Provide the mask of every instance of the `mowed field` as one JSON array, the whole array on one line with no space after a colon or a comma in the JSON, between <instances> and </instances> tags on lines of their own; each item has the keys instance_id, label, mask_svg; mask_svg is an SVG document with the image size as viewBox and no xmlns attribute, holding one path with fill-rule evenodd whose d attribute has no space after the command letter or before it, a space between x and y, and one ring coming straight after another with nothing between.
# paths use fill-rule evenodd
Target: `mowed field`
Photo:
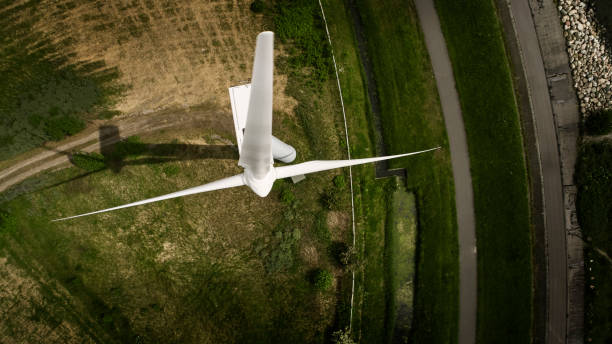
<instances>
[{"instance_id":1,"label":"mowed field","mask_svg":"<svg viewBox=\"0 0 612 344\"><path fill-rule=\"evenodd\" d=\"M259 31L272 29L270 17L250 12L248 3L233 1L198 2L184 1L49 1L27 0L0 4L3 43L0 51L1 69L7 78L1 86L0 109L2 116L0 135L0 159L4 160L41 145L44 141L61 139L66 134L74 134L97 117L103 119L116 115L145 114L168 108L181 108L212 102L227 110L227 118L231 120L227 87L250 79L254 47L254 38ZM297 103L283 93L287 78L279 73L275 80L275 108L289 111ZM283 55L282 49L277 49L278 55Z\"/></svg>"},{"instance_id":2,"label":"mowed field","mask_svg":"<svg viewBox=\"0 0 612 344\"><path fill-rule=\"evenodd\" d=\"M248 80L251 76L254 47L254 38L259 32L272 29L270 20L266 21L263 15L257 15L250 11L248 3L240 1L183 1L167 0L161 1L143 0L121 1L74 1L40 3L38 7L45 13L37 24L36 29L58 39L70 38L75 61L103 61L107 67L116 67L120 70L119 83L130 86L115 108L124 113L146 112L164 108L198 104L211 101L229 109L227 87ZM284 109L288 108L283 92L276 92L275 106ZM277 75L276 83L283 90L287 78Z\"/></svg>"},{"instance_id":3,"label":"mowed field","mask_svg":"<svg viewBox=\"0 0 612 344\"><path fill-rule=\"evenodd\" d=\"M194 3L134 1L130 2L38 1L4 6L18 20L34 13L39 18L28 26L62 48L63 62L69 65L101 60L100 68L117 70L112 82L126 86L110 108L121 111L119 117L153 117L163 111L168 122L179 119L185 123L140 135L106 149L105 158L122 158L93 173L74 167L42 173L0 195L0 342L160 342L201 343L324 342L338 321L347 323L346 308L339 316L336 304L348 305L346 272L329 248L350 240L347 184L332 181L341 171L317 174L296 185L279 180L269 197L263 199L244 188L208 193L65 222L51 223L51 219L118 205L194 186L242 172L237 164L227 87L250 77L255 37L258 32L274 28L272 8L256 15L249 10L249 3L232 1ZM298 162L311 158L342 158L340 116L335 83L327 78L312 79L312 68L296 66L290 58L301 53L301 48L286 33L283 45L277 40L277 69L275 77L274 134L298 148ZM317 289L312 282L313 272L324 269L334 277L328 290ZM314 24L320 20L307 5L298 19ZM96 121L89 125L113 127L115 121ZM172 155L160 155L159 147L170 147ZM314 37L316 44L325 44L320 35ZM332 203L324 195L337 194ZM198 114L196 120L188 120L190 113Z\"/></svg>"}]
</instances>

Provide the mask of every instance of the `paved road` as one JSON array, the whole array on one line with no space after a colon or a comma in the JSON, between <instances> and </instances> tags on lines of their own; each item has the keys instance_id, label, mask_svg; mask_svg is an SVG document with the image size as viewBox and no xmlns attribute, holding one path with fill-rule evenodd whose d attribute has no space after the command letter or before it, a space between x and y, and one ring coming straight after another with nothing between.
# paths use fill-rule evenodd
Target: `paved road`
<instances>
[{"instance_id":1,"label":"paved road","mask_svg":"<svg viewBox=\"0 0 612 344\"><path fill-rule=\"evenodd\" d=\"M460 270L459 339L460 344L475 344L477 299L477 262L472 182L470 172L470 164L466 137L459 100L455 85L451 64L437 14L434 7L433 0L415 0L416 7L435 76L442 107L450 148L454 182L459 236Z\"/></svg>"},{"instance_id":2,"label":"paved road","mask_svg":"<svg viewBox=\"0 0 612 344\"><path fill-rule=\"evenodd\" d=\"M527 0L510 0L510 9L518 42L527 81L530 102L535 121L536 133L536 139L539 150L542 180L547 249L547 288L548 292L547 303L546 343L566 343L567 302L567 278L566 235L565 231L563 193L556 126L553 114L546 75L530 7Z\"/></svg>"}]
</instances>

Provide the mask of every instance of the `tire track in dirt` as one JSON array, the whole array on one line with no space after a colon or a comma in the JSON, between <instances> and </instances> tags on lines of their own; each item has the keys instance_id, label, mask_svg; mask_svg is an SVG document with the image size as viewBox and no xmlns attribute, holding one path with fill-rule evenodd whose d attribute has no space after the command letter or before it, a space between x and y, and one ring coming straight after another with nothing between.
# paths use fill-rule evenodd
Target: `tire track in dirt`
<instances>
[{"instance_id":1,"label":"tire track in dirt","mask_svg":"<svg viewBox=\"0 0 612 344\"><path fill-rule=\"evenodd\" d=\"M100 151L100 148L109 145L114 144L122 138L139 134L147 133L166 128L172 127L187 126L202 119L201 116L183 110L179 111L167 111L156 114L150 114L145 117L139 116L135 116L122 118L115 121L94 123L98 128L104 126L113 125L117 127L122 136L108 138L100 141L98 130L83 137L75 139L55 147L48 147L48 151L42 152L36 155L0 171L0 193L32 176L44 171L69 163L69 154L70 150L94 140L94 142L84 147L79 148L78 150L87 152ZM215 110L214 114L219 114Z\"/></svg>"}]
</instances>

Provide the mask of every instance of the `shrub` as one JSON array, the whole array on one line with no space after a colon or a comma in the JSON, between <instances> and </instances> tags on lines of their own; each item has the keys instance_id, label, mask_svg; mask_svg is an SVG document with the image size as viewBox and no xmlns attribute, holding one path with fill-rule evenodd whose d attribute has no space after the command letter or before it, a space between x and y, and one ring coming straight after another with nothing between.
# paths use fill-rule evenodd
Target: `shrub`
<instances>
[{"instance_id":1,"label":"shrub","mask_svg":"<svg viewBox=\"0 0 612 344\"><path fill-rule=\"evenodd\" d=\"M329 188L327 188L322 195L321 198L322 205L327 209L331 210L336 209L339 207L341 199L340 196L340 192L337 188L333 187Z\"/></svg>"},{"instance_id":2,"label":"shrub","mask_svg":"<svg viewBox=\"0 0 612 344\"><path fill-rule=\"evenodd\" d=\"M104 156L98 153L94 152L89 153L85 152L77 152L71 156L71 161L74 165L87 171L97 171L103 169L107 167L106 162Z\"/></svg>"},{"instance_id":3,"label":"shrub","mask_svg":"<svg viewBox=\"0 0 612 344\"><path fill-rule=\"evenodd\" d=\"M355 246L349 246L345 251L341 253L340 258L340 262L345 268L345 269L353 271L355 270L360 266L359 257L356 250Z\"/></svg>"},{"instance_id":4,"label":"shrub","mask_svg":"<svg viewBox=\"0 0 612 344\"><path fill-rule=\"evenodd\" d=\"M0 208L0 234L3 233L10 233L14 232L17 226L17 222L15 218L12 214L7 211L1 210Z\"/></svg>"},{"instance_id":5,"label":"shrub","mask_svg":"<svg viewBox=\"0 0 612 344\"><path fill-rule=\"evenodd\" d=\"M280 195L282 203L286 204L286 205L290 206L294 204L296 200L296 198L293 192L289 189L286 188L281 191L281 195Z\"/></svg>"},{"instance_id":6,"label":"shrub","mask_svg":"<svg viewBox=\"0 0 612 344\"><path fill-rule=\"evenodd\" d=\"M320 17L320 11L317 3L313 1L300 0L294 1L278 2L276 8L274 19L275 32L281 41L291 40L299 50L292 52L289 61L296 68L309 67L313 68L313 76L316 80L325 81L332 72L331 55L330 47L323 31L319 27L322 20Z\"/></svg>"},{"instance_id":7,"label":"shrub","mask_svg":"<svg viewBox=\"0 0 612 344\"><path fill-rule=\"evenodd\" d=\"M346 187L346 180L344 175L342 174L334 177L333 182L336 188L341 191L345 189Z\"/></svg>"},{"instance_id":8,"label":"shrub","mask_svg":"<svg viewBox=\"0 0 612 344\"><path fill-rule=\"evenodd\" d=\"M121 111L113 110L103 110L98 114L98 118L101 119L109 119L113 118L113 117L121 114Z\"/></svg>"},{"instance_id":9,"label":"shrub","mask_svg":"<svg viewBox=\"0 0 612 344\"><path fill-rule=\"evenodd\" d=\"M252 2L250 6L250 10L255 13L259 13L263 12L264 8L264 5L262 1L260 0L256 0Z\"/></svg>"},{"instance_id":10,"label":"shrub","mask_svg":"<svg viewBox=\"0 0 612 344\"><path fill-rule=\"evenodd\" d=\"M344 254L348 251L349 247L346 243L339 241L333 241L329 248L329 253L330 253L332 257L338 265L344 266L343 262L343 258Z\"/></svg>"},{"instance_id":11,"label":"shrub","mask_svg":"<svg viewBox=\"0 0 612 344\"><path fill-rule=\"evenodd\" d=\"M323 269L318 269L314 275L314 279L313 282L316 289L322 291L326 291L330 289L332 285L333 281L333 277L331 273L327 270Z\"/></svg>"},{"instance_id":12,"label":"shrub","mask_svg":"<svg viewBox=\"0 0 612 344\"><path fill-rule=\"evenodd\" d=\"M163 171L166 176L173 176L177 174L180 170L179 166L175 165L166 165L168 166L164 166Z\"/></svg>"},{"instance_id":13,"label":"shrub","mask_svg":"<svg viewBox=\"0 0 612 344\"><path fill-rule=\"evenodd\" d=\"M83 120L77 118L69 115L59 115L50 117L46 124L45 128L45 132L52 140L57 141L61 140L67 135L73 135L85 128L85 124Z\"/></svg>"},{"instance_id":14,"label":"shrub","mask_svg":"<svg viewBox=\"0 0 612 344\"><path fill-rule=\"evenodd\" d=\"M612 109L608 109L606 110L602 110L592 113L585 119L584 124L584 128L585 132L589 135L603 135L608 133L612 131Z\"/></svg>"},{"instance_id":15,"label":"shrub","mask_svg":"<svg viewBox=\"0 0 612 344\"><path fill-rule=\"evenodd\" d=\"M347 328L343 329L342 329L335 331L332 335L334 344L355 344L350 335L350 330Z\"/></svg>"},{"instance_id":16,"label":"shrub","mask_svg":"<svg viewBox=\"0 0 612 344\"><path fill-rule=\"evenodd\" d=\"M274 236L276 243L272 248L266 260L265 265L266 271L270 273L283 271L292 268L294 263L295 252L294 248L301 237L301 233L299 229L292 229L286 228L283 230L279 230L274 233Z\"/></svg>"}]
</instances>

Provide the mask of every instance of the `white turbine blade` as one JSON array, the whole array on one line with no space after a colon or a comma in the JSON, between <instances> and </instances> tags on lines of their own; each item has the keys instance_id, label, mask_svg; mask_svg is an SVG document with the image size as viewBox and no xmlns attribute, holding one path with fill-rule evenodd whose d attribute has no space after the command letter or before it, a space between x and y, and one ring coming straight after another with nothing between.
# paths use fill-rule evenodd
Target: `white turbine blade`
<instances>
[{"instance_id":1,"label":"white turbine blade","mask_svg":"<svg viewBox=\"0 0 612 344\"><path fill-rule=\"evenodd\" d=\"M262 32L257 37L256 49L253 70L251 90L243 141L241 149L241 155L239 161L239 165L245 168L249 167L255 177L260 178L265 177L268 172L272 162L272 150L271 146L272 124L273 82L273 59L274 53L273 46L274 36L273 32Z\"/></svg>"},{"instance_id":2,"label":"white turbine blade","mask_svg":"<svg viewBox=\"0 0 612 344\"><path fill-rule=\"evenodd\" d=\"M358 165L408 156L427 152L439 149L440 147L414 152L396 155L361 159L347 160L324 160L312 161L293 165L277 167L275 168L276 174L276 178L279 179L327 170L344 167Z\"/></svg>"},{"instance_id":3,"label":"white turbine blade","mask_svg":"<svg viewBox=\"0 0 612 344\"><path fill-rule=\"evenodd\" d=\"M52 220L52 222L60 221L85 216L131 207L145 204L179 197L200 193L216 190L240 186L244 185L243 174L237 175L219 180L199 186L176 192L152 198L107 209L92 212L69 217Z\"/></svg>"}]
</instances>

